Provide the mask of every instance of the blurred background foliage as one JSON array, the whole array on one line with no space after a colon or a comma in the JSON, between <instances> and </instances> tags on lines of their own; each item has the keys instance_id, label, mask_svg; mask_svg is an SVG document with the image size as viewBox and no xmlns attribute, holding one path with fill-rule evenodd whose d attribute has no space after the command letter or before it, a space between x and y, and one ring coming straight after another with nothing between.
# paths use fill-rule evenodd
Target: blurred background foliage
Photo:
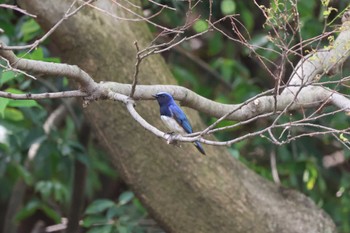
<instances>
[{"instance_id":1,"label":"blurred background foliage","mask_svg":"<svg viewBox=\"0 0 350 233\"><path fill-rule=\"evenodd\" d=\"M8 203L17 202L19 206L15 216L19 227L19 232L29 232L43 222L45 226L61 223L61 217L67 217L71 208L75 184L85 182L83 201L84 206L82 226L89 232L163 232L151 220L138 200L119 177L100 149L96 139L91 135L86 139L82 138L84 117L76 104L65 100L17 101L0 98L0 226L4 226L9 209L14 207ZM235 144L229 148L231 154L261 175L275 182L271 170L271 158L275 157L280 181L284 187L298 190L310 197L333 218L340 232L350 232L350 174L349 151L329 134L315 137L304 137L280 147L273 145L263 137L254 137ZM208 98L223 103L240 103L258 94L274 87L274 79L249 48L231 40L222 33L212 30L200 36L184 42L163 54L173 73L179 83ZM238 28L251 44L268 49L256 49L256 53L275 64L282 64L281 58L275 51L282 52L275 41L269 38L272 30L271 25L280 24L287 15L286 21L292 20L290 1L259 1L259 5L272 9L270 24L265 24L266 20L261 10L251 1L222 0L212 2L212 22L233 14L241 23ZM311 1L298 1L298 7L301 37L293 36L291 32L280 30L280 35L293 46L304 40L320 35L324 30L328 31L333 30L335 25L340 24L339 13L347 7L347 1L331 1L330 3L313 0ZM209 1L204 1L195 6L187 18L188 1L165 1L157 0L158 4L165 4L177 10L165 9L161 14L154 18L155 22L170 28L185 24L186 19L197 19L193 25L185 31L185 36L190 36L208 29ZM20 45L33 42L43 33L38 25L33 19L8 9L0 8L0 27L6 32L0 35L0 39L9 45ZM18 73L7 71L0 67L0 90L16 93L33 93L69 89L67 81L64 77L37 77L37 81ZM272 123L273 118L265 118L215 135L221 140L228 140L265 127ZM55 55L56 48L47 41L34 50L17 52L18 56L53 62L61 62ZM318 120L319 124L328 125L335 128L346 128L349 122L348 117L341 112ZM71 106L62 119L47 132L42 128L48 118L61 104ZM216 26L229 37L235 38L230 20L224 20ZM143 2L145 15L150 15L159 11L159 6L145 0ZM326 166L325 159L337 155L343 157L344 161L333 166ZM316 49L328 45L327 39L307 45L302 51ZM280 118L279 123L302 118L302 113L294 112ZM292 69L291 64L284 63L286 67L285 82ZM87 171L80 176L76 174L80 163ZM311 129L290 129L289 134L304 132ZM207 124L213 123L216 119L202 115ZM296 56L288 56L294 65L300 58ZM160 32L157 28L149 26L155 37ZM276 66L267 64L272 73L278 72ZM336 89L344 93L348 93L348 89L340 86ZM222 121L219 126L232 125L230 121ZM345 75L350 72L345 65L341 75ZM32 148L35 143L41 144L36 150ZM166 41L170 38L160 38ZM15 196L21 197L18 201Z\"/></svg>"}]
</instances>

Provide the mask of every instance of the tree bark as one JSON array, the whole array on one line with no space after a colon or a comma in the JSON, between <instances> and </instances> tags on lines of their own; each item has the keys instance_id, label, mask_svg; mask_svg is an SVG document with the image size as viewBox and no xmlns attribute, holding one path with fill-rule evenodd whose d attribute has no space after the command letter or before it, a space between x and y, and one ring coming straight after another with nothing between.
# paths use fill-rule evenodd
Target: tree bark
<instances>
[{"instance_id":1,"label":"tree bark","mask_svg":"<svg viewBox=\"0 0 350 233\"><path fill-rule=\"evenodd\" d=\"M298 192L284 189L262 178L248 169L229 154L225 148L204 146L207 153L206 157L201 156L192 144L183 144L179 147L169 145L142 128L131 118L123 105L109 101L99 101L88 106L84 111L113 163L126 181L161 226L168 232L201 232L206 233L219 232L300 233L336 232L334 222L308 198ZM63 61L68 63L77 65L86 71L97 81L113 81L131 84L134 70L136 49L133 43L137 41L141 49L147 46L152 38L146 23L119 20L86 6L77 14L64 22L51 37L52 41L58 48ZM38 16L37 20L44 30L48 30L61 18L69 7L72 1L38 0L21 0L20 3L23 8ZM174 84L175 82L164 61L158 54L145 59L140 66L139 84ZM156 101L137 102L137 110L149 122L162 128ZM94 4L119 17L128 18L135 17L106 0L98 0ZM193 111L185 109L196 131L203 128L198 115Z\"/></svg>"}]
</instances>

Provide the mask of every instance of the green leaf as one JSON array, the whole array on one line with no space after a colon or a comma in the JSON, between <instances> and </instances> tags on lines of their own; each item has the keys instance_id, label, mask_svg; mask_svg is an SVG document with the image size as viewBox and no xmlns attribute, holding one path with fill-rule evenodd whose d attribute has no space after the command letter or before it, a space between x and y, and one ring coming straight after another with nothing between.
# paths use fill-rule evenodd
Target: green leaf
<instances>
[{"instance_id":1,"label":"green leaf","mask_svg":"<svg viewBox=\"0 0 350 233\"><path fill-rule=\"evenodd\" d=\"M39 181L35 186L35 191L40 193L41 195L44 199L48 199L50 196L52 192L53 186L53 182L49 181Z\"/></svg>"},{"instance_id":2,"label":"green leaf","mask_svg":"<svg viewBox=\"0 0 350 233\"><path fill-rule=\"evenodd\" d=\"M118 199L119 199L119 205L124 205L131 201L134 197L134 193L130 191L125 191L127 192L124 192L120 195Z\"/></svg>"},{"instance_id":3,"label":"green leaf","mask_svg":"<svg viewBox=\"0 0 350 233\"><path fill-rule=\"evenodd\" d=\"M57 181L53 182L53 188L54 200L55 200L60 203L63 203L68 200L69 193L67 188L61 183Z\"/></svg>"},{"instance_id":4,"label":"green leaf","mask_svg":"<svg viewBox=\"0 0 350 233\"><path fill-rule=\"evenodd\" d=\"M42 107L34 100L10 100L8 104L8 106L15 107Z\"/></svg>"},{"instance_id":5,"label":"green leaf","mask_svg":"<svg viewBox=\"0 0 350 233\"><path fill-rule=\"evenodd\" d=\"M145 214L147 213L146 209L145 209L139 199L135 198L133 200L133 206L135 206L140 213Z\"/></svg>"},{"instance_id":6,"label":"green leaf","mask_svg":"<svg viewBox=\"0 0 350 233\"><path fill-rule=\"evenodd\" d=\"M21 57L34 60L45 60L44 51L42 47L38 47L30 53L20 53L19 52L18 57Z\"/></svg>"},{"instance_id":7,"label":"green leaf","mask_svg":"<svg viewBox=\"0 0 350 233\"><path fill-rule=\"evenodd\" d=\"M20 111L16 109L12 108L6 108L4 112L4 118L12 121L22 121L24 118L23 113Z\"/></svg>"},{"instance_id":8,"label":"green leaf","mask_svg":"<svg viewBox=\"0 0 350 233\"><path fill-rule=\"evenodd\" d=\"M10 99L8 103L8 106L15 107L37 107L41 108L41 106L34 100L16 100ZM11 88L7 88L5 91L9 93L18 94L22 94L25 93L17 89Z\"/></svg>"},{"instance_id":9,"label":"green leaf","mask_svg":"<svg viewBox=\"0 0 350 233\"><path fill-rule=\"evenodd\" d=\"M310 12L313 12L316 6L316 2L314 1L302 1L298 2L298 10L300 17L300 19L302 22L305 21L305 20L313 17L311 13L310 15Z\"/></svg>"},{"instance_id":10,"label":"green leaf","mask_svg":"<svg viewBox=\"0 0 350 233\"><path fill-rule=\"evenodd\" d=\"M4 91L14 94L24 94L24 92L20 90L13 88L8 88Z\"/></svg>"},{"instance_id":11,"label":"green leaf","mask_svg":"<svg viewBox=\"0 0 350 233\"><path fill-rule=\"evenodd\" d=\"M240 2L241 4L240 8L239 6L241 16L244 24L248 31L250 32L254 29L254 25L255 21L254 22L254 17L253 13L250 8L248 8L244 2Z\"/></svg>"},{"instance_id":12,"label":"green leaf","mask_svg":"<svg viewBox=\"0 0 350 233\"><path fill-rule=\"evenodd\" d=\"M0 114L3 119L5 115L5 110L10 100L9 99L0 97Z\"/></svg>"},{"instance_id":13,"label":"green leaf","mask_svg":"<svg viewBox=\"0 0 350 233\"><path fill-rule=\"evenodd\" d=\"M34 19L29 19L29 20L23 23L20 30L23 35L23 41L26 42L31 40L35 37L40 33L40 27L36 22Z\"/></svg>"},{"instance_id":14,"label":"green leaf","mask_svg":"<svg viewBox=\"0 0 350 233\"><path fill-rule=\"evenodd\" d=\"M312 190L314 188L318 175L318 171L316 167L313 163L309 162L306 164L306 168L303 175L303 180L306 184L306 188L309 190Z\"/></svg>"},{"instance_id":15,"label":"green leaf","mask_svg":"<svg viewBox=\"0 0 350 233\"><path fill-rule=\"evenodd\" d=\"M43 205L40 205L40 208L46 215L47 216L51 219L55 221L55 223L59 223L61 219L61 217L57 211L51 208L45 204L41 204Z\"/></svg>"},{"instance_id":16,"label":"green leaf","mask_svg":"<svg viewBox=\"0 0 350 233\"><path fill-rule=\"evenodd\" d=\"M204 20L200 20L202 19L198 20L194 23L193 27L196 32L199 33L204 31L208 29L208 23Z\"/></svg>"},{"instance_id":17,"label":"green leaf","mask_svg":"<svg viewBox=\"0 0 350 233\"><path fill-rule=\"evenodd\" d=\"M112 201L107 199L100 199L95 201L88 206L85 212L85 214L95 214L100 213L111 207L115 205L116 204Z\"/></svg>"},{"instance_id":18,"label":"green leaf","mask_svg":"<svg viewBox=\"0 0 350 233\"><path fill-rule=\"evenodd\" d=\"M221 3L221 10L224 16L225 15L229 15L234 13L236 9L236 3L232 0L223 0Z\"/></svg>"},{"instance_id":19,"label":"green leaf","mask_svg":"<svg viewBox=\"0 0 350 233\"><path fill-rule=\"evenodd\" d=\"M16 74L12 71L4 71L1 76L0 82L0 86L1 86L6 83L15 78L16 76Z\"/></svg>"},{"instance_id":20,"label":"green leaf","mask_svg":"<svg viewBox=\"0 0 350 233\"><path fill-rule=\"evenodd\" d=\"M28 186L32 184L33 182L33 178L30 172L24 167L20 165L17 165L16 167L19 175L23 178L24 181Z\"/></svg>"},{"instance_id":21,"label":"green leaf","mask_svg":"<svg viewBox=\"0 0 350 233\"><path fill-rule=\"evenodd\" d=\"M121 207L115 205L115 206L110 207L107 211L106 216L107 219L110 220L114 218L117 218L123 215L124 213L124 212L123 208L119 208Z\"/></svg>"},{"instance_id":22,"label":"green leaf","mask_svg":"<svg viewBox=\"0 0 350 233\"><path fill-rule=\"evenodd\" d=\"M17 213L16 217L15 217L17 221L20 221L34 214L39 207L40 206L40 202L38 200L34 199L35 200L32 200L24 207Z\"/></svg>"},{"instance_id":23,"label":"green leaf","mask_svg":"<svg viewBox=\"0 0 350 233\"><path fill-rule=\"evenodd\" d=\"M44 60L44 52L42 48L40 47L36 48L31 54L30 52L30 58L34 60Z\"/></svg>"}]
</instances>

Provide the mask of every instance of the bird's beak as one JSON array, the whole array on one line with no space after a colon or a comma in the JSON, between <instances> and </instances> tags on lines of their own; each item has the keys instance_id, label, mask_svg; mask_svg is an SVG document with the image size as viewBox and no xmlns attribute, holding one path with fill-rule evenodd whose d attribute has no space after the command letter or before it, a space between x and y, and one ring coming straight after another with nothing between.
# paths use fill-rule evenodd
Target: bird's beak
<instances>
[{"instance_id":1,"label":"bird's beak","mask_svg":"<svg viewBox=\"0 0 350 233\"><path fill-rule=\"evenodd\" d=\"M157 98L157 94L155 94L151 95L155 98Z\"/></svg>"}]
</instances>

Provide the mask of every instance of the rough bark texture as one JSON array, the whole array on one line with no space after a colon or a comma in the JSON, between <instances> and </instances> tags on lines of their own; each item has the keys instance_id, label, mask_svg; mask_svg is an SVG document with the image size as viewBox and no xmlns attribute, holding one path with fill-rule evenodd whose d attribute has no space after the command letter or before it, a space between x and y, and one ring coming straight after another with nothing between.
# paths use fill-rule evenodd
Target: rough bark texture
<instances>
[{"instance_id":1,"label":"rough bark texture","mask_svg":"<svg viewBox=\"0 0 350 233\"><path fill-rule=\"evenodd\" d=\"M100 101L90 105L85 111L113 163L150 212L166 231L182 233L191 232L221 232L298 233L335 232L335 226L331 219L308 198L297 192L283 189L261 178L229 155L225 148L204 146L208 156L204 157L190 144L183 144L181 148L168 145L145 130L132 120L122 104L109 101ZM131 83L135 60L135 49L133 42L137 40L141 48L149 43L151 36L145 23L120 21L90 8L86 8L62 24L51 37L53 42L59 49L64 62L77 65L89 73L97 81L104 80ZM19 3L31 13L38 15L38 22L46 31L62 17L72 1L38 0L24 0ZM139 78L141 84L174 84L174 80L162 58L158 56L152 56L142 63ZM160 126L158 107L155 101L138 102L137 110L151 123ZM108 1L101 0L93 3L119 16L127 18L132 17ZM201 125L198 115L192 111L186 110L195 129L200 129Z\"/></svg>"}]
</instances>

